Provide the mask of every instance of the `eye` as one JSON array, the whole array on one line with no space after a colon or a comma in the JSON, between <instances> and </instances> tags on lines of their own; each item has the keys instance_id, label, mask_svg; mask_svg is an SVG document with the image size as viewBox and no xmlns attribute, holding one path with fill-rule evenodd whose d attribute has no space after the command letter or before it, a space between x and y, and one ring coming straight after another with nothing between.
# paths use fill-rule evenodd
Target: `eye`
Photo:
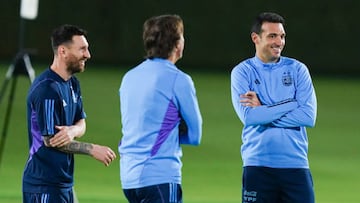
<instances>
[{"instance_id":1,"label":"eye","mask_svg":"<svg viewBox=\"0 0 360 203\"><path fill-rule=\"evenodd\" d=\"M85 47L82 47L80 48L81 52L85 52L88 51L88 48L84 46Z\"/></svg>"},{"instance_id":2,"label":"eye","mask_svg":"<svg viewBox=\"0 0 360 203\"><path fill-rule=\"evenodd\" d=\"M273 39L277 37L277 35L275 34L271 34L270 33L269 38Z\"/></svg>"}]
</instances>

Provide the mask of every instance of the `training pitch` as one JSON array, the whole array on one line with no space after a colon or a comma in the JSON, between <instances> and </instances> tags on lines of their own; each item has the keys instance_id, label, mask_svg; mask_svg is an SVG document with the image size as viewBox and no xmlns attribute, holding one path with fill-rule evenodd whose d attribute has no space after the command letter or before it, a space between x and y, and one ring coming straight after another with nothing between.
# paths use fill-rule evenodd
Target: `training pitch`
<instances>
[{"instance_id":1,"label":"training pitch","mask_svg":"<svg viewBox=\"0 0 360 203\"><path fill-rule=\"evenodd\" d=\"M185 71L191 75L194 81L201 111L203 118L203 137L201 145L197 147L183 146L183 197L185 203L239 203L241 198L241 159L239 151L241 143L240 137L242 125L233 110L230 97L230 76L229 72L213 73ZM318 99L318 114L316 128L308 129L309 141L309 159L315 186L316 203L356 203L360 202L359 190L360 186L360 131L358 130L360 110L359 104L360 100L360 78L342 78L313 76L314 84ZM102 67L89 64L85 72L77 75L81 82L83 98L87 117L87 134L80 140L108 145L117 153L117 146L121 136L120 125L118 90L122 76L129 67ZM19 75L16 89L5 146L0 165L0 202L9 203L17 203L22 202L21 183L22 173L28 154L28 143L26 121L26 95L29 84L28 78ZM76 155L75 162L75 190L80 203L126 203L119 180L119 158L109 167L105 167L99 162L87 156ZM0 104L0 130L3 130L5 114L10 90L10 85ZM0 66L0 85L2 85L8 66L4 64ZM46 66L44 65L34 65L37 76Z\"/></svg>"}]
</instances>

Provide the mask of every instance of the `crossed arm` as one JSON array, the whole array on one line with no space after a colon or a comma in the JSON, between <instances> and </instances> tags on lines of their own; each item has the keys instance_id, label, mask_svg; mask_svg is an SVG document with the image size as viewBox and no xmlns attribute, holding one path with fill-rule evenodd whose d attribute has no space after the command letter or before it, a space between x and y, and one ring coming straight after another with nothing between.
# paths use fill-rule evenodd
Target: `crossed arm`
<instances>
[{"instance_id":1,"label":"crossed arm","mask_svg":"<svg viewBox=\"0 0 360 203\"><path fill-rule=\"evenodd\" d=\"M240 105L247 107L262 107L257 109L251 109L258 112L256 113L249 114L247 118L247 122L251 124L253 122L259 122L258 118L260 111L263 116L262 121L263 119L264 124L270 124L277 127L295 127L304 126L313 127L315 123L316 113L316 99L312 95L308 101L299 106L297 101L293 100L288 100L275 104L277 105L263 106L262 105L260 100L257 96L256 92L248 91L247 93L240 95ZM272 114L266 115L266 113L269 110L274 113ZM267 121L264 120L268 117ZM260 109L263 107L266 109ZM274 111L270 110L271 109L275 110Z\"/></svg>"},{"instance_id":2,"label":"crossed arm","mask_svg":"<svg viewBox=\"0 0 360 203\"><path fill-rule=\"evenodd\" d=\"M89 155L101 162L107 167L116 158L116 154L108 147L90 143L75 141L77 140L73 140L82 136L85 132L86 127L85 120L81 118L75 125L69 126L55 126L58 131L55 135L51 136L43 136L45 146L50 147L56 148L58 150L66 153L81 154Z\"/></svg>"}]
</instances>

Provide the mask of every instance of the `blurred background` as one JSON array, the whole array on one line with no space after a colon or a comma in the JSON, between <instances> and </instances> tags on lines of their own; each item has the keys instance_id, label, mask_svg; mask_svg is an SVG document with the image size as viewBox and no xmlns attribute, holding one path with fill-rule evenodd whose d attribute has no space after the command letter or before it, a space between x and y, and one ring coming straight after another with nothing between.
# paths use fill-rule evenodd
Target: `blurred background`
<instances>
[{"instance_id":1,"label":"blurred background","mask_svg":"<svg viewBox=\"0 0 360 203\"><path fill-rule=\"evenodd\" d=\"M360 28L357 17L360 9L360 1L356 0L291 0L256 0L252 1L232 0L63 0L39 0L37 17L32 20L20 18L20 0L0 0L0 86L5 80L5 74L21 47L29 53L31 61L37 75L52 63L53 55L50 44L50 36L54 28L62 24L75 24L87 30L92 58L87 62L86 73L77 75L81 82L87 116L87 134L82 140L107 145L117 152L117 145L121 137L118 90L122 76L126 71L143 60L142 29L143 22L149 17L164 14L179 14L184 20L186 42L184 56L176 65L191 75L194 81L204 122L203 127L203 140L199 147L183 147L184 154L183 181L184 199L186 203L239 203L241 198L241 159L239 151L242 125L234 112L230 99L230 71L239 62L254 55L254 48L250 38L250 27L255 16L262 11L272 11L281 14L286 20L286 44L283 55L298 59L307 65L312 75L318 99L318 116L315 128L309 129L309 157L315 185L317 203L359 203L360 174L359 147L360 139L358 127L360 110L359 106L360 98L360 60L358 60L360 40ZM29 78L21 77L17 82L7 136L0 167L0 202L13 203L21 202L21 183L22 173L28 154L26 115L26 96L29 85ZM119 164L115 162L108 169L87 156L76 156L75 189L80 201L89 203L106 202L126 202L119 180ZM0 130L4 129L10 91L9 85L0 103Z\"/></svg>"},{"instance_id":2,"label":"blurred background","mask_svg":"<svg viewBox=\"0 0 360 203\"><path fill-rule=\"evenodd\" d=\"M279 12L286 20L286 28L287 35L284 55L297 58L307 64L313 74L345 74L352 75L359 72L358 47L360 43L360 28L357 24L357 18L360 7L360 1L354 0L329 0L325 1L301 0L276 0L272 1L260 0L251 1L233 0L122 0L63 0L59 1L49 0L45 1L39 0L38 15L35 20L25 20L25 28L24 47L32 51L32 61L50 63L52 56L49 37L54 27L66 23L79 25L89 32L89 39L92 56L90 63L115 65L116 66L129 64L133 65L141 60L144 54L142 44L142 27L144 20L151 16L163 14L179 14L184 20L186 41L185 56L179 63L181 67L203 70L228 71L241 60L255 54L249 31L253 19L259 12L266 11ZM0 35L0 61L10 61L18 50L19 29L20 15L19 17L20 0L0 0L0 6L1 10L0 15L1 30Z\"/></svg>"}]
</instances>

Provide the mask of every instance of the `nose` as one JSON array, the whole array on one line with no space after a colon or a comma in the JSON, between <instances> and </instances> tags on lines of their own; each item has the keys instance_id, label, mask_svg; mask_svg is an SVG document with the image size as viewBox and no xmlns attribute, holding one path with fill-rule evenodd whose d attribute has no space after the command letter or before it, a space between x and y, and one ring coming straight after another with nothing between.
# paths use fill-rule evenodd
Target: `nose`
<instances>
[{"instance_id":1,"label":"nose","mask_svg":"<svg viewBox=\"0 0 360 203\"><path fill-rule=\"evenodd\" d=\"M92 58L91 57L90 51L88 49L84 52L84 56L88 59Z\"/></svg>"},{"instance_id":2,"label":"nose","mask_svg":"<svg viewBox=\"0 0 360 203\"><path fill-rule=\"evenodd\" d=\"M280 46L281 46L285 44L285 38L284 38L280 36L276 38L275 43Z\"/></svg>"}]
</instances>

